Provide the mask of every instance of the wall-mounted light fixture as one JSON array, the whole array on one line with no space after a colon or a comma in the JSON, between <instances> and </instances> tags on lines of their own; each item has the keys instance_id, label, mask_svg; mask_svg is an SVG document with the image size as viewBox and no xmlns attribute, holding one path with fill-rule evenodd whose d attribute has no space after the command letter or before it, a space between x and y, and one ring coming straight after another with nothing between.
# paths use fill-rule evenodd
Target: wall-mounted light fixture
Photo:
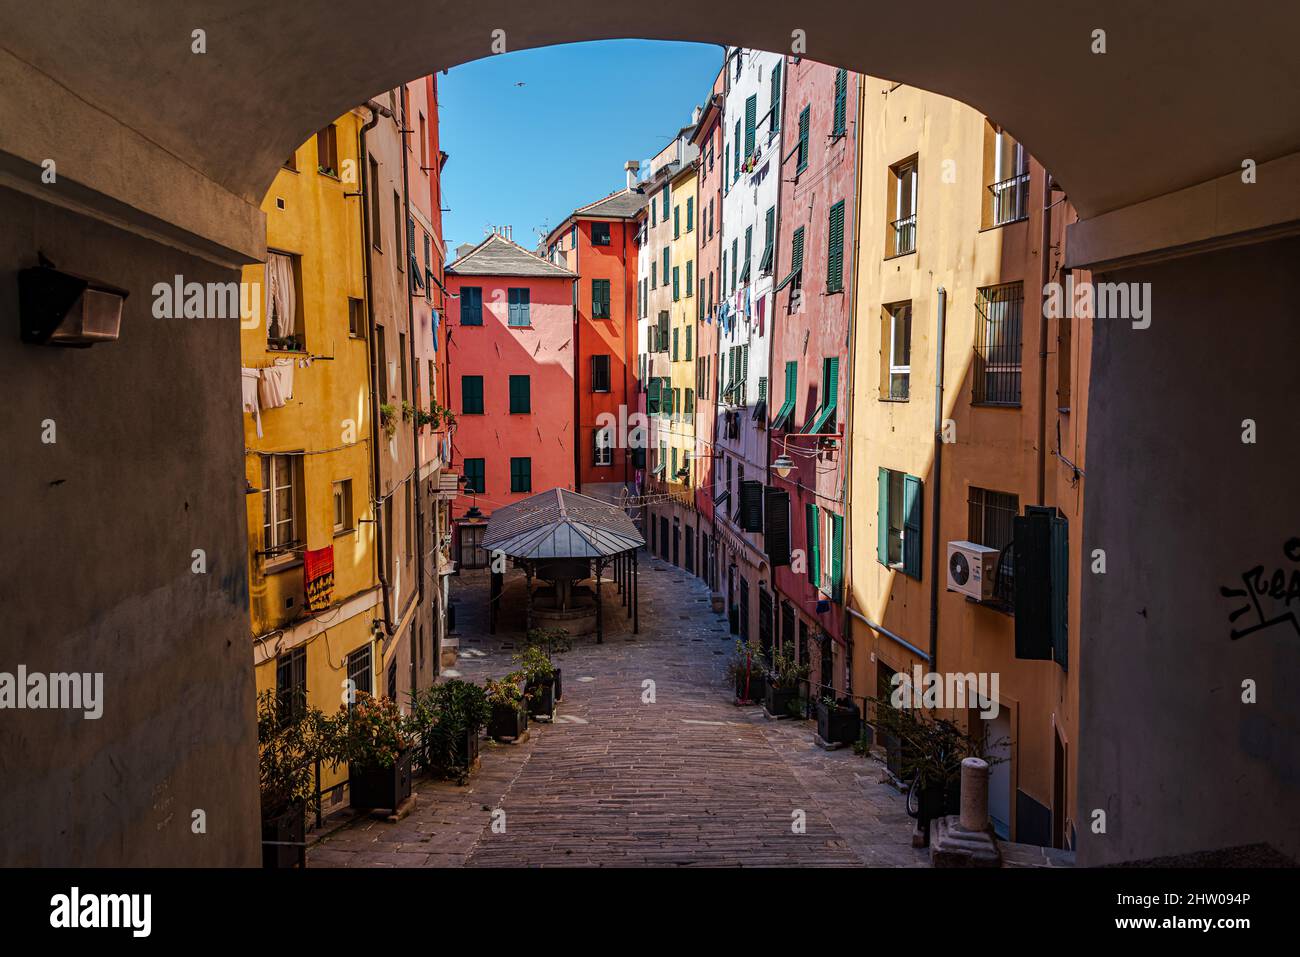
<instances>
[{"instance_id":1,"label":"wall-mounted light fixture","mask_svg":"<svg viewBox=\"0 0 1300 957\"><path fill-rule=\"evenodd\" d=\"M19 318L21 340L28 344L69 346L84 348L99 342L116 341L119 337L122 306L129 292L103 282L60 271L42 258L42 265L19 271Z\"/></svg>"}]
</instances>

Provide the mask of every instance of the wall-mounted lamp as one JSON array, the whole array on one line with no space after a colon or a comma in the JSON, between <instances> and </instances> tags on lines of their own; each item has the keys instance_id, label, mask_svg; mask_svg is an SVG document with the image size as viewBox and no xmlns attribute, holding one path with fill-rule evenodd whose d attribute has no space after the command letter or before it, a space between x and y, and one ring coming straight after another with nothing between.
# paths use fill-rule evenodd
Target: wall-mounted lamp
<instances>
[{"instance_id":1,"label":"wall-mounted lamp","mask_svg":"<svg viewBox=\"0 0 1300 957\"><path fill-rule=\"evenodd\" d=\"M796 465L791 458L786 453L782 453L773 460L771 467L780 478L787 478Z\"/></svg>"},{"instance_id":2,"label":"wall-mounted lamp","mask_svg":"<svg viewBox=\"0 0 1300 957\"><path fill-rule=\"evenodd\" d=\"M57 270L42 257L42 265L19 271L19 322L22 342L31 344L68 346L84 348L99 342L116 341L119 337L122 308L128 292L99 281Z\"/></svg>"}]
</instances>

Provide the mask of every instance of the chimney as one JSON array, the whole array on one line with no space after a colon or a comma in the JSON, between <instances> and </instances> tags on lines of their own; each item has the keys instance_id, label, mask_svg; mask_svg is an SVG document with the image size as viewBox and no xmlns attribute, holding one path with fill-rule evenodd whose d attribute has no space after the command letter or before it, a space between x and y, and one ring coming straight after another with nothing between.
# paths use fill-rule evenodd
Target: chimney
<instances>
[{"instance_id":1,"label":"chimney","mask_svg":"<svg viewBox=\"0 0 1300 957\"><path fill-rule=\"evenodd\" d=\"M626 179L627 188L632 189L636 186L640 165L639 161L635 160L630 160L625 163Z\"/></svg>"},{"instance_id":2,"label":"chimney","mask_svg":"<svg viewBox=\"0 0 1300 957\"><path fill-rule=\"evenodd\" d=\"M456 248L456 259L462 258L475 247L475 244L467 243L463 243Z\"/></svg>"}]
</instances>

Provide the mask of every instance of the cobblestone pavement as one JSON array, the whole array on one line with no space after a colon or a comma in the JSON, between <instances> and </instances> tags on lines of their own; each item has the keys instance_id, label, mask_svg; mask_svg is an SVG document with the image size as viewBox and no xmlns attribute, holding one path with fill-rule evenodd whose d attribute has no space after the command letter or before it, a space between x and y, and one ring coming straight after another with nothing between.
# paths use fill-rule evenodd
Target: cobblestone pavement
<instances>
[{"instance_id":1,"label":"cobblestone pavement","mask_svg":"<svg viewBox=\"0 0 1300 957\"><path fill-rule=\"evenodd\" d=\"M530 740L518 746L484 742L481 767L464 787L448 782L419 782L416 809L396 824L360 817L309 850L311 866L928 866L928 852L910 847L911 824L900 793L882 780L882 765L846 750L825 753L813 744L813 722L766 719L760 707L735 707L725 677L725 662L735 644L723 617L709 610L707 589L693 574L642 554L640 634L634 636L615 589L605 583L607 637L602 645L587 637L556 661L562 668L564 696L555 724L530 722ZM509 672L522 632L522 575L507 576L499 635L486 635L487 574L466 572L454 586L461 646L455 673L475 681ZM491 827L494 809L504 810L504 831Z\"/></svg>"}]
</instances>

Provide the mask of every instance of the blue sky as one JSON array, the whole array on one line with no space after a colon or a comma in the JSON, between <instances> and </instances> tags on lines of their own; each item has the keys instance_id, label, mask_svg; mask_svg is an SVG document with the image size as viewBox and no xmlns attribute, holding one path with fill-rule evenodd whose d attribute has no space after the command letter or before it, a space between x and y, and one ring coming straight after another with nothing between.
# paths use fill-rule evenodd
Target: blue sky
<instances>
[{"instance_id":1,"label":"blue sky","mask_svg":"<svg viewBox=\"0 0 1300 957\"><path fill-rule=\"evenodd\" d=\"M513 226L514 240L527 248L535 248L538 228L555 226L572 211L625 185L624 162L634 159L644 162L657 153L690 118L692 107L702 104L722 63L722 48L718 45L638 40L616 40L558 46L500 54L458 67L439 77L441 147L451 155L444 176L444 236L451 259L458 244L482 240L487 224Z\"/></svg>"}]
</instances>

